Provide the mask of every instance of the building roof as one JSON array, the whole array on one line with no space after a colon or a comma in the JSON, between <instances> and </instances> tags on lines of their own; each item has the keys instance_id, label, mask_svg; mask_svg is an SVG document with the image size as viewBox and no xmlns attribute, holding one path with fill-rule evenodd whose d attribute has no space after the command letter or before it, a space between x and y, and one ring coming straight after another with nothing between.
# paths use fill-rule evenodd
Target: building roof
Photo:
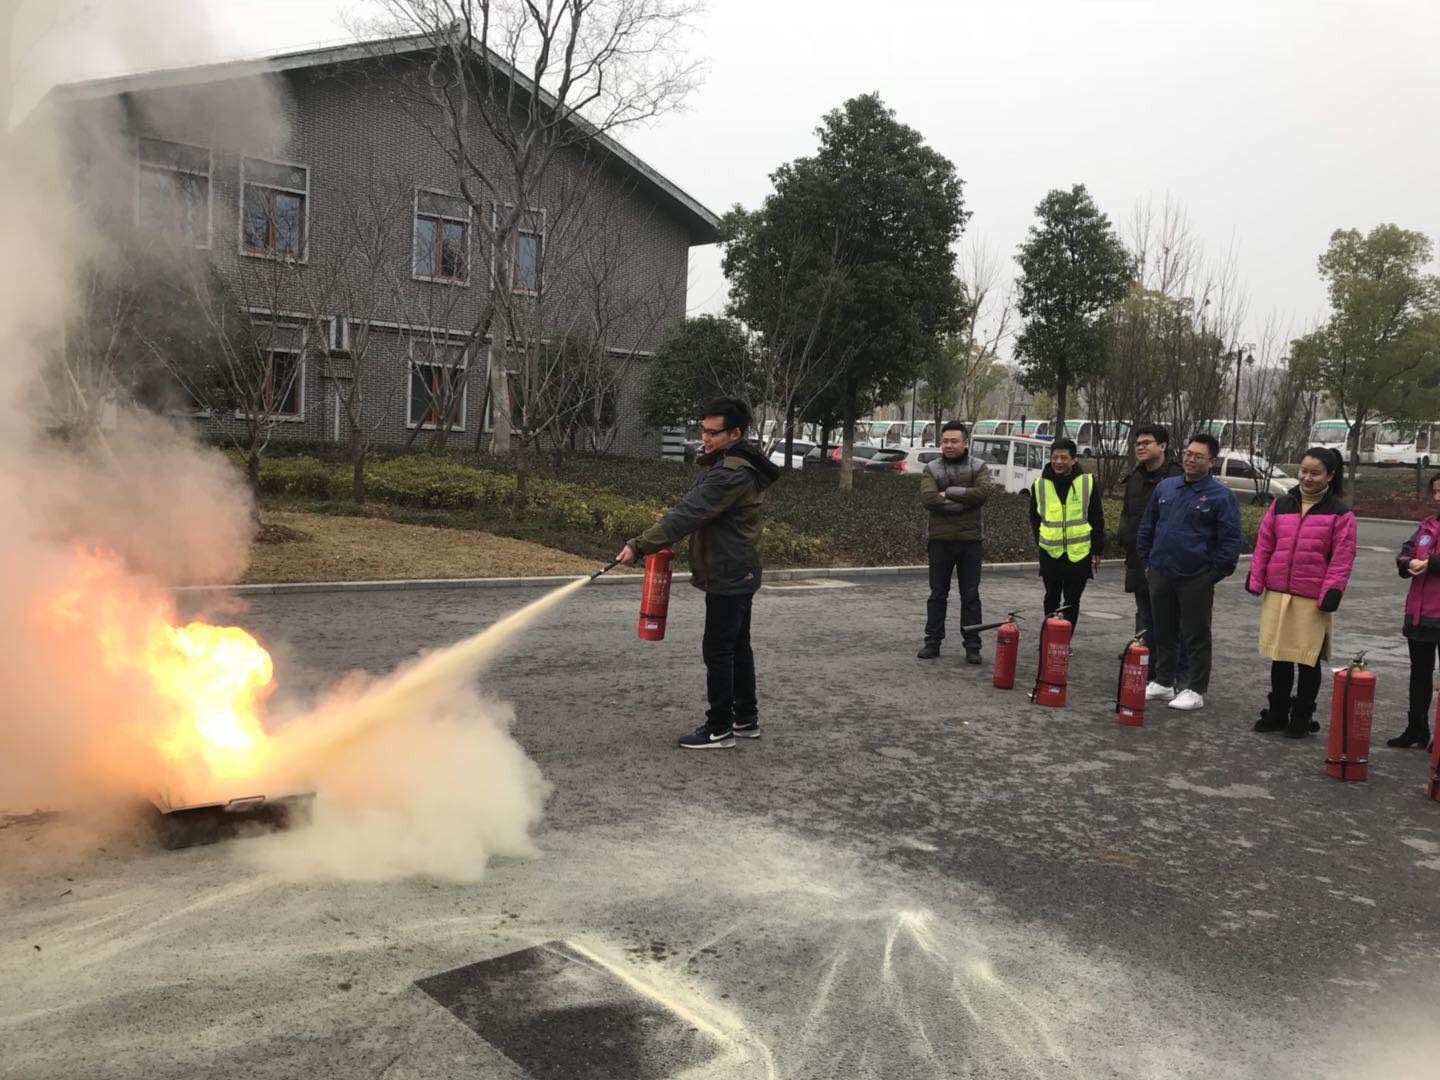
<instances>
[{"instance_id":1,"label":"building roof","mask_svg":"<svg viewBox=\"0 0 1440 1080\"><path fill-rule=\"evenodd\" d=\"M254 58L159 70L56 85L48 96L63 102L96 100L125 94L173 89L218 81L260 76L371 59L379 55L403 55L428 49L433 38L428 34L406 37L319 47ZM651 188L683 223L693 244L712 244L717 240L718 218L712 211L609 135L592 129L589 134L596 143ZM491 52L490 59L527 90L533 88L533 82ZM542 89L543 97L553 102L551 95Z\"/></svg>"}]
</instances>

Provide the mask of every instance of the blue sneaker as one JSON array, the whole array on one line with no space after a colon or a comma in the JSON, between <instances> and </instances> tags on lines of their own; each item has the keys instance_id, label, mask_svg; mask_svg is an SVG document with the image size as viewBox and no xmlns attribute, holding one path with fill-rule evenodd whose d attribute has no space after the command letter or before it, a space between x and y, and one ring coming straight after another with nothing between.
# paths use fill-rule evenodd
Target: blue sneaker
<instances>
[{"instance_id":1,"label":"blue sneaker","mask_svg":"<svg viewBox=\"0 0 1440 1080\"><path fill-rule=\"evenodd\" d=\"M707 725L702 725L691 734L682 736L678 739L678 744L681 748L692 749L725 748L732 748L736 746L734 733L730 729L720 733L712 732Z\"/></svg>"},{"instance_id":2,"label":"blue sneaker","mask_svg":"<svg viewBox=\"0 0 1440 1080\"><path fill-rule=\"evenodd\" d=\"M761 734L758 718L750 718L745 720L736 720L732 726L732 731L735 736L745 738L758 739Z\"/></svg>"}]
</instances>

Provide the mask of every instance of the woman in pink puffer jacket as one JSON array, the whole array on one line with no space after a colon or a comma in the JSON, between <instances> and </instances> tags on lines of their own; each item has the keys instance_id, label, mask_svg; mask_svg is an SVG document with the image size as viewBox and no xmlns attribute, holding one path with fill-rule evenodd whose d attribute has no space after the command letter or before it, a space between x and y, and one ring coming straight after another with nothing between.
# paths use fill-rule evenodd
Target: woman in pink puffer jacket
<instances>
[{"instance_id":1,"label":"woman in pink puffer jacket","mask_svg":"<svg viewBox=\"0 0 1440 1080\"><path fill-rule=\"evenodd\" d=\"M1341 500L1343 460L1337 451L1316 447L1303 453L1298 473L1299 485L1273 502L1263 518L1249 570L1247 588L1253 595L1265 594L1258 650L1272 661L1270 698L1253 730L1264 732L1283 730L1287 737L1300 738L1319 728L1312 720L1321 679L1320 661L1330 659L1332 614L1338 607L1353 566L1356 549L1356 520L1350 508Z\"/></svg>"}]
</instances>

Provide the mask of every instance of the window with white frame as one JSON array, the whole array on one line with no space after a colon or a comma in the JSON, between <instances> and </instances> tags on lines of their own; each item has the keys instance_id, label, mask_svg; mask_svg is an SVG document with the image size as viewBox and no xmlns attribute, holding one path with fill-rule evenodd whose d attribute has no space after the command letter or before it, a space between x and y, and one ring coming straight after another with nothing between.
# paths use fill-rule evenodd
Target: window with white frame
<instances>
[{"instance_id":1,"label":"window with white frame","mask_svg":"<svg viewBox=\"0 0 1440 1080\"><path fill-rule=\"evenodd\" d=\"M241 250L249 254L298 259L305 259L308 204L308 167L251 158L242 158Z\"/></svg>"},{"instance_id":2,"label":"window with white frame","mask_svg":"<svg viewBox=\"0 0 1440 1080\"><path fill-rule=\"evenodd\" d=\"M277 417L298 418L303 414L304 397L303 330L296 325L258 326L258 350L261 357L252 406L254 413Z\"/></svg>"},{"instance_id":3,"label":"window with white frame","mask_svg":"<svg viewBox=\"0 0 1440 1080\"><path fill-rule=\"evenodd\" d=\"M210 149L141 136L138 140L138 219L141 226L183 237L186 242L196 247L208 247L210 243L210 215L212 158Z\"/></svg>"},{"instance_id":4,"label":"window with white frame","mask_svg":"<svg viewBox=\"0 0 1440 1080\"><path fill-rule=\"evenodd\" d=\"M512 291L538 295L541 283L541 264L543 252L543 234L538 228L516 228L512 246Z\"/></svg>"},{"instance_id":5,"label":"window with white frame","mask_svg":"<svg viewBox=\"0 0 1440 1080\"><path fill-rule=\"evenodd\" d=\"M447 427L451 430L464 430L466 417L465 398L466 357L464 347L442 344L413 347L409 373L409 392L407 398L407 425L411 427Z\"/></svg>"},{"instance_id":6,"label":"window with white frame","mask_svg":"<svg viewBox=\"0 0 1440 1080\"><path fill-rule=\"evenodd\" d=\"M468 279L471 208L465 200L428 190L420 190L416 192L413 267L414 276L421 279L464 285Z\"/></svg>"}]
</instances>

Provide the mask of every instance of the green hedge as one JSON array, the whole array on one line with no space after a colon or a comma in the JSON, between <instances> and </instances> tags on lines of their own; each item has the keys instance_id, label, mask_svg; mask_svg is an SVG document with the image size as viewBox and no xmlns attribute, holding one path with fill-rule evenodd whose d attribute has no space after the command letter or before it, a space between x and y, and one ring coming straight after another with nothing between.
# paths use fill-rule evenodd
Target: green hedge
<instances>
[{"instance_id":1,"label":"green hedge","mask_svg":"<svg viewBox=\"0 0 1440 1080\"><path fill-rule=\"evenodd\" d=\"M516 479L512 473L476 467L449 458L417 455L378 461L366 468L366 492L375 502L436 510L469 511L503 516L515 507ZM654 524L668 507L668 501L631 497L609 489L562 481L540 475L529 477L521 511L551 523L621 541L639 534ZM327 463L307 456L265 458L261 463L261 493L335 501L350 496L351 472L348 463ZM825 559L825 541L786 522L772 519L765 522L765 552L772 561L783 563L811 563Z\"/></svg>"},{"instance_id":2,"label":"green hedge","mask_svg":"<svg viewBox=\"0 0 1440 1080\"><path fill-rule=\"evenodd\" d=\"M835 469L813 469L789 472L766 492L765 558L773 565L886 565L924 562L925 520L914 477L857 473L851 493L840 494ZM552 459L532 457L522 517L547 525L550 535L572 533L588 555L597 539L622 541L645 530L695 482L695 466L649 459L568 455L557 471ZM514 520L514 460L496 457L409 455L378 459L367 467L367 490L375 502L420 510L462 512L473 525ZM262 460L261 492L294 498L344 501L350 494L350 466L306 456L274 457ZM986 561L1022 561L1036 557L1023 494L1002 494L986 503ZM1246 551L1252 550L1263 509L1243 502L1241 508ZM1120 499L1106 498L1104 511L1111 531L1119 523Z\"/></svg>"}]
</instances>

